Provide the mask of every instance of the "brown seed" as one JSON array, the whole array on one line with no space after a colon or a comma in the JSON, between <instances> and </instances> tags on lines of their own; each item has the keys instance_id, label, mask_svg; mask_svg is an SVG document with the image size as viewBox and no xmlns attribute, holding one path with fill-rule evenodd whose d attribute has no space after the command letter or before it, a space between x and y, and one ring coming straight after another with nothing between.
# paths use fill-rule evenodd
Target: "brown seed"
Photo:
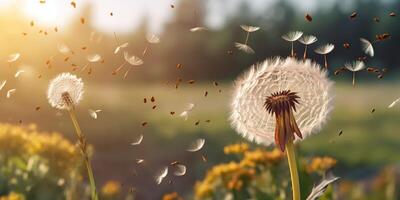
<instances>
[{"instance_id":1,"label":"brown seed","mask_svg":"<svg viewBox=\"0 0 400 200\"><path fill-rule=\"evenodd\" d=\"M310 22L314 19L308 14L307 15L306 13L305 18L308 22Z\"/></svg>"},{"instance_id":2,"label":"brown seed","mask_svg":"<svg viewBox=\"0 0 400 200\"><path fill-rule=\"evenodd\" d=\"M174 115L175 113L176 112L172 111L171 110L170 115Z\"/></svg>"},{"instance_id":3,"label":"brown seed","mask_svg":"<svg viewBox=\"0 0 400 200\"><path fill-rule=\"evenodd\" d=\"M380 18L378 17L374 17L373 20L378 23L380 22Z\"/></svg>"},{"instance_id":4,"label":"brown seed","mask_svg":"<svg viewBox=\"0 0 400 200\"><path fill-rule=\"evenodd\" d=\"M218 86L219 85L218 82L215 81L213 82L214 86Z\"/></svg>"},{"instance_id":5,"label":"brown seed","mask_svg":"<svg viewBox=\"0 0 400 200\"><path fill-rule=\"evenodd\" d=\"M113 12L110 12L110 16L113 16Z\"/></svg>"},{"instance_id":6,"label":"brown seed","mask_svg":"<svg viewBox=\"0 0 400 200\"><path fill-rule=\"evenodd\" d=\"M340 129L339 136L341 136L343 132L342 129L341 131Z\"/></svg>"},{"instance_id":7,"label":"brown seed","mask_svg":"<svg viewBox=\"0 0 400 200\"><path fill-rule=\"evenodd\" d=\"M151 102L155 102L155 99L153 95L151 98Z\"/></svg>"},{"instance_id":8,"label":"brown seed","mask_svg":"<svg viewBox=\"0 0 400 200\"><path fill-rule=\"evenodd\" d=\"M25 32L23 32L22 35L26 36L28 34Z\"/></svg>"},{"instance_id":9,"label":"brown seed","mask_svg":"<svg viewBox=\"0 0 400 200\"><path fill-rule=\"evenodd\" d=\"M196 126L199 125L200 121L196 121L195 124Z\"/></svg>"},{"instance_id":10,"label":"brown seed","mask_svg":"<svg viewBox=\"0 0 400 200\"><path fill-rule=\"evenodd\" d=\"M171 9L172 8L174 8L176 7L172 4L170 4Z\"/></svg>"},{"instance_id":11,"label":"brown seed","mask_svg":"<svg viewBox=\"0 0 400 200\"><path fill-rule=\"evenodd\" d=\"M177 69L181 69L183 65L181 64L177 64L176 67Z\"/></svg>"},{"instance_id":12,"label":"brown seed","mask_svg":"<svg viewBox=\"0 0 400 200\"><path fill-rule=\"evenodd\" d=\"M212 121L210 120L205 120L205 122L210 123Z\"/></svg>"},{"instance_id":13,"label":"brown seed","mask_svg":"<svg viewBox=\"0 0 400 200\"><path fill-rule=\"evenodd\" d=\"M195 82L195 80L189 80L188 83L190 84L194 84Z\"/></svg>"},{"instance_id":14,"label":"brown seed","mask_svg":"<svg viewBox=\"0 0 400 200\"><path fill-rule=\"evenodd\" d=\"M350 44L348 42L344 42L346 43L343 43L343 47L346 49L349 49L350 48Z\"/></svg>"},{"instance_id":15,"label":"brown seed","mask_svg":"<svg viewBox=\"0 0 400 200\"><path fill-rule=\"evenodd\" d=\"M372 107L371 114L375 112L375 109L373 108Z\"/></svg>"},{"instance_id":16,"label":"brown seed","mask_svg":"<svg viewBox=\"0 0 400 200\"><path fill-rule=\"evenodd\" d=\"M72 7L76 8L76 2L73 1L70 3Z\"/></svg>"},{"instance_id":17,"label":"brown seed","mask_svg":"<svg viewBox=\"0 0 400 200\"><path fill-rule=\"evenodd\" d=\"M227 53L229 55L233 55L233 51L232 50L228 50Z\"/></svg>"},{"instance_id":18,"label":"brown seed","mask_svg":"<svg viewBox=\"0 0 400 200\"><path fill-rule=\"evenodd\" d=\"M85 20L82 16L80 19L81 24L84 24L85 22Z\"/></svg>"},{"instance_id":19,"label":"brown seed","mask_svg":"<svg viewBox=\"0 0 400 200\"><path fill-rule=\"evenodd\" d=\"M37 111L38 111L42 108L39 106L38 106L34 109Z\"/></svg>"},{"instance_id":20,"label":"brown seed","mask_svg":"<svg viewBox=\"0 0 400 200\"><path fill-rule=\"evenodd\" d=\"M152 108L153 110L156 109L157 106L155 104Z\"/></svg>"},{"instance_id":21,"label":"brown seed","mask_svg":"<svg viewBox=\"0 0 400 200\"><path fill-rule=\"evenodd\" d=\"M383 74L378 75L378 78L381 79L383 78Z\"/></svg>"},{"instance_id":22,"label":"brown seed","mask_svg":"<svg viewBox=\"0 0 400 200\"><path fill-rule=\"evenodd\" d=\"M143 99L144 103L147 103L147 99L145 98Z\"/></svg>"},{"instance_id":23,"label":"brown seed","mask_svg":"<svg viewBox=\"0 0 400 200\"><path fill-rule=\"evenodd\" d=\"M358 13L355 11L351 13L353 14L350 15L350 19L353 19L357 17Z\"/></svg>"},{"instance_id":24,"label":"brown seed","mask_svg":"<svg viewBox=\"0 0 400 200\"><path fill-rule=\"evenodd\" d=\"M38 1L42 4L47 3L45 2L47 1L43 0Z\"/></svg>"},{"instance_id":25,"label":"brown seed","mask_svg":"<svg viewBox=\"0 0 400 200\"><path fill-rule=\"evenodd\" d=\"M54 30L56 32L58 32L58 27L55 27Z\"/></svg>"},{"instance_id":26,"label":"brown seed","mask_svg":"<svg viewBox=\"0 0 400 200\"><path fill-rule=\"evenodd\" d=\"M87 48L87 46L85 46L81 47L82 50L86 50Z\"/></svg>"},{"instance_id":27,"label":"brown seed","mask_svg":"<svg viewBox=\"0 0 400 200\"><path fill-rule=\"evenodd\" d=\"M30 26L34 26L34 21L31 21L30 24Z\"/></svg>"},{"instance_id":28,"label":"brown seed","mask_svg":"<svg viewBox=\"0 0 400 200\"><path fill-rule=\"evenodd\" d=\"M207 97L208 93L208 91L205 91L204 96Z\"/></svg>"},{"instance_id":29,"label":"brown seed","mask_svg":"<svg viewBox=\"0 0 400 200\"><path fill-rule=\"evenodd\" d=\"M144 127L145 126L147 126L148 122L143 122L141 125Z\"/></svg>"}]
</instances>

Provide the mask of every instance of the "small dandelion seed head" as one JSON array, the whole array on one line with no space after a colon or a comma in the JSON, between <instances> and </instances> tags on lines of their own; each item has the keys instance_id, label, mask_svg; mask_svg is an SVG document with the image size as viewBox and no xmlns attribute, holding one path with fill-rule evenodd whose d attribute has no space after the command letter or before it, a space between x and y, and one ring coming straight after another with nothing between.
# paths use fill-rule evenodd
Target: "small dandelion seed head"
<instances>
[{"instance_id":1,"label":"small dandelion seed head","mask_svg":"<svg viewBox=\"0 0 400 200\"><path fill-rule=\"evenodd\" d=\"M292 31L290 32L289 32L281 36L282 38L283 39L289 42L293 42L299 39L303 34L303 32L299 31Z\"/></svg>"},{"instance_id":2,"label":"small dandelion seed head","mask_svg":"<svg viewBox=\"0 0 400 200\"><path fill-rule=\"evenodd\" d=\"M291 57L285 59L277 57L277 58L265 61L252 67L241 77L236 80L234 88L234 92L231 105L231 114L230 119L232 127L240 134L249 140L266 145L274 144L274 137L276 125L276 117L264 109L271 112L278 109L283 101L288 103L293 110L293 114L299 128L304 138L318 131L325 123L332 108L332 100L333 98L331 88L332 82L327 78L327 74L325 70L321 70L319 65L307 59L303 61ZM297 141L302 138L296 138Z\"/></svg>"},{"instance_id":3,"label":"small dandelion seed head","mask_svg":"<svg viewBox=\"0 0 400 200\"><path fill-rule=\"evenodd\" d=\"M320 46L314 50L315 53L323 55L328 54L332 51L333 51L334 47L334 45L329 43L321 46Z\"/></svg>"},{"instance_id":4,"label":"small dandelion seed head","mask_svg":"<svg viewBox=\"0 0 400 200\"><path fill-rule=\"evenodd\" d=\"M78 104L82 99L84 91L83 88L84 85L81 78L69 73L62 73L52 80L50 82L47 93L47 97L49 102L52 107L63 110L70 109L74 106Z\"/></svg>"},{"instance_id":5,"label":"small dandelion seed head","mask_svg":"<svg viewBox=\"0 0 400 200\"><path fill-rule=\"evenodd\" d=\"M315 36L311 35L303 35L298 41L303 44L306 45L310 45L314 43L318 40Z\"/></svg>"},{"instance_id":6,"label":"small dandelion seed head","mask_svg":"<svg viewBox=\"0 0 400 200\"><path fill-rule=\"evenodd\" d=\"M353 61L355 62L347 63L344 65L346 69L347 68L350 71L355 72L360 71L366 68L366 66L364 62L362 61Z\"/></svg>"}]
</instances>

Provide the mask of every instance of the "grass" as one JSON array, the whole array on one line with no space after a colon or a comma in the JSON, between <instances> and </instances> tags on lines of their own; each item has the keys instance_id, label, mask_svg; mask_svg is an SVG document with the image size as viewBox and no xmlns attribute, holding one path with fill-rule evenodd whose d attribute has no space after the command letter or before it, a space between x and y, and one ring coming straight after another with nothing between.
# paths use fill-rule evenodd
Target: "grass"
<instances>
[{"instance_id":1,"label":"grass","mask_svg":"<svg viewBox=\"0 0 400 200\"><path fill-rule=\"evenodd\" d=\"M211 82L206 83L184 84L177 90L172 85L158 84L122 86L93 84L89 82L86 86L85 99L77 109L77 115L82 125L82 129L88 140L95 148L95 155L93 161L94 172L100 183L110 179L120 179L127 188L132 185L138 187L143 198L147 199L155 195L174 190L185 192L192 190L195 181L201 178L210 166L226 159L223 153L223 145L244 140L231 129L228 120L229 112L230 84L222 84L217 88ZM301 143L300 149L303 155L329 155L339 159L339 166L343 166L350 170L377 167L398 162L400 138L399 131L400 106L390 109L386 108L392 101L400 96L396 84L359 84L354 88L347 84L336 84L335 88L336 92L335 109L326 127L318 134ZM18 123L19 119L24 124L31 122L37 123L42 130L56 130L64 133L74 141L73 129L67 116L56 117L56 110L50 108L45 98L46 84L29 85L19 89L13 98L0 100L3 106L0 120L4 122ZM157 187L152 178L156 171L174 160L178 160L188 165L188 175L177 180L174 184ZM201 153L189 153L185 151L189 143L200 137L206 138L206 145ZM184 120L178 116L191 101L196 105L188 120ZM143 144L135 148L128 144L143 132L144 136ZM102 109L97 120L90 118L87 109ZM145 168L135 165L135 158L144 158L147 163ZM207 156L208 162L204 163L201 158L202 153ZM153 95L156 99L155 104L149 101ZM141 124L145 121L149 123L145 128ZM142 103L145 96L148 100L147 104ZM206 90L209 93L207 97L203 97ZM34 95L30 95L34 91L41 91ZM39 105L41 110L34 111ZM152 105L157 105L156 109L152 109ZM343 135L337 135L342 129ZM370 112L374 107L375 113ZM204 121L211 120L210 124ZM194 124L199 121L199 126ZM175 114L171 115L172 110Z\"/></svg>"}]
</instances>

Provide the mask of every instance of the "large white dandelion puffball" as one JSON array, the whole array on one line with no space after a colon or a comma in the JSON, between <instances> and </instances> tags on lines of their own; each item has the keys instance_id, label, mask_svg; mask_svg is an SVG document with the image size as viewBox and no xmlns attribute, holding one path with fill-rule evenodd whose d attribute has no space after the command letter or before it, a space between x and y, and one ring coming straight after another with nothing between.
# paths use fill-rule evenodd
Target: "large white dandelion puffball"
<instances>
[{"instance_id":1,"label":"large white dandelion puffball","mask_svg":"<svg viewBox=\"0 0 400 200\"><path fill-rule=\"evenodd\" d=\"M49 102L51 106L55 108L64 110L69 109L73 106L77 105L82 99L84 91L83 88L84 84L81 78L79 78L75 75L68 73L61 73L57 77L50 81L47 93L47 97ZM66 101L65 96L67 93L68 101Z\"/></svg>"},{"instance_id":2,"label":"large white dandelion puffball","mask_svg":"<svg viewBox=\"0 0 400 200\"><path fill-rule=\"evenodd\" d=\"M333 97L331 89L332 82L328 79L326 70L321 70L319 65L307 59L304 61L289 57L285 59L277 57L273 59L268 59L261 63L251 67L248 71L235 81L234 89L234 93L231 105L231 113L230 120L232 125L241 135L249 140L266 145L274 143L274 139L276 123L276 119L274 115L267 112L264 106L267 97L274 93L286 90L294 92L300 97L296 109L293 113L298 126L304 138L320 130L323 124L325 123L332 108L332 101Z\"/></svg>"}]
</instances>

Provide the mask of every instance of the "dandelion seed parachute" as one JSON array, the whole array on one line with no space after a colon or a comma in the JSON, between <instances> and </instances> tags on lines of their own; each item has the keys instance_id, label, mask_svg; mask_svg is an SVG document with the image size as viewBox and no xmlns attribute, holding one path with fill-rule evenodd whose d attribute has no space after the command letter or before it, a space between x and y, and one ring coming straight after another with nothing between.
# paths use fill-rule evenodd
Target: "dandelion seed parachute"
<instances>
[{"instance_id":1,"label":"dandelion seed parachute","mask_svg":"<svg viewBox=\"0 0 400 200\"><path fill-rule=\"evenodd\" d=\"M299 128L304 138L319 130L327 119L332 107L332 101L331 82L327 77L326 71L320 69L319 65L308 60L301 61L294 58L281 58L277 57L251 67L247 72L235 81L234 92L231 107L231 114L230 118L231 124L239 134L251 141L267 145L274 143L274 137L276 124L275 117L267 112L263 106L267 96L285 90L289 90L296 93L300 98L298 99L299 103L296 107L296 112L293 113Z\"/></svg>"},{"instance_id":2,"label":"dandelion seed parachute","mask_svg":"<svg viewBox=\"0 0 400 200\"><path fill-rule=\"evenodd\" d=\"M254 54L256 52L248 45L236 42L235 45L238 49L246 53L250 54Z\"/></svg>"},{"instance_id":3,"label":"dandelion seed parachute","mask_svg":"<svg viewBox=\"0 0 400 200\"><path fill-rule=\"evenodd\" d=\"M81 79L74 75L69 73L62 73L52 80L50 82L47 93L47 97L49 102L52 107L63 110L70 109L70 105L66 103L63 97L63 94L68 93L72 106L77 105L82 99L84 91L83 88L84 84Z\"/></svg>"},{"instance_id":4,"label":"dandelion seed parachute","mask_svg":"<svg viewBox=\"0 0 400 200\"><path fill-rule=\"evenodd\" d=\"M371 42L363 38L360 38L361 45L363 50L365 54L370 55L368 56L373 57L374 55L374 50L373 46Z\"/></svg>"},{"instance_id":5,"label":"dandelion seed parachute","mask_svg":"<svg viewBox=\"0 0 400 200\"><path fill-rule=\"evenodd\" d=\"M205 139L200 138L198 139L191 144L190 145L188 149L186 150L190 152L195 152L201 150L203 147L205 143Z\"/></svg>"}]
</instances>

